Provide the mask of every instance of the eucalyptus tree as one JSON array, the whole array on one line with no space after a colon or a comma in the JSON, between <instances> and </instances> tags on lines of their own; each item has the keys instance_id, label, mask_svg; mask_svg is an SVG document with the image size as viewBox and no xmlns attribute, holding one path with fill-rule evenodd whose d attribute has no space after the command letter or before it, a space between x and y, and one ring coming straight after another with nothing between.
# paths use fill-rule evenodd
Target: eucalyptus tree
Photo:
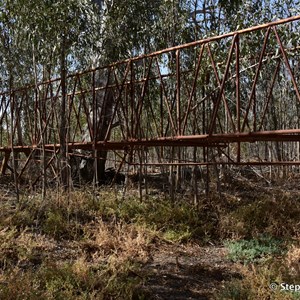
<instances>
[{"instance_id":1,"label":"eucalyptus tree","mask_svg":"<svg viewBox=\"0 0 300 300\"><path fill-rule=\"evenodd\" d=\"M30 84L57 76L61 77L60 125L60 138L61 150L60 148L61 178L62 182L65 186L67 179L66 126L66 95L67 91L66 80L68 72L71 67L75 70L77 62L75 57L81 54L81 49L90 46L92 41L98 33L99 23L99 17L95 10L95 5L89 1L84 0L80 1L75 0L59 1L34 0L27 1L11 0L1 2L1 22L3 41L1 51L4 57L2 65L4 75L8 73L8 79L4 77L4 82L9 82L9 88L13 89L25 84ZM38 95L40 91L37 87L36 91Z\"/></svg>"},{"instance_id":2,"label":"eucalyptus tree","mask_svg":"<svg viewBox=\"0 0 300 300\"><path fill-rule=\"evenodd\" d=\"M101 38L98 42L100 52L93 52L86 58L94 60L91 62L95 65L98 64L94 62L109 63L156 50L177 45L192 40L188 36L188 29L189 25L186 21L188 7L186 1L172 0L162 1L164 0L144 1L131 0L127 1L116 0L114 1L98 1L99 7L102 9ZM114 102L112 98L108 98L104 101L111 104L102 111L103 115L99 116L103 124L98 132L97 139L102 140L107 129L105 125L109 123L104 121L107 116L110 116ZM105 165L106 152L101 150L98 154L102 158L98 163L98 179L103 178ZM154 97L151 102L156 102ZM99 99L98 103L104 100Z\"/></svg>"},{"instance_id":3,"label":"eucalyptus tree","mask_svg":"<svg viewBox=\"0 0 300 300\"><path fill-rule=\"evenodd\" d=\"M60 139L62 164L66 166L66 149L65 145L66 125L66 77L70 71L74 72L81 68L101 65L132 56L188 41L181 33L186 26L184 13L186 8L185 1L173 0L138 1L134 0L125 1L117 0L113 1L95 0L57 0L53 1L43 0L9 0L1 2L0 24L3 38L1 49L3 60L1 65L3 82L12 89L22 85L36 83L53 77L60 76L62 93L60 109ZM111 99L102 100L109 103L109 110L114 105ZM105 158L100 171L102 175L105 164ZM66 181L66 174L62 173L62 182ZM106 132L104 127L100 132Z\"/></svg>"}]
</instances>

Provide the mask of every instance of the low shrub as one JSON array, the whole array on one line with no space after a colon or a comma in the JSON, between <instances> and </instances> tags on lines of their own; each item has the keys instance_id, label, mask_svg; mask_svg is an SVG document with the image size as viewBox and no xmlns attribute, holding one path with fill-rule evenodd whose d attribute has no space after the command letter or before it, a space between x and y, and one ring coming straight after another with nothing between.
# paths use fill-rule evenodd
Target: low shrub
<instances>
[{"instance_id":1,"label":"low shrub","mask_svg":"<svg viewBox=\"0 0 300 300\"><path fill-rule=\"evenodd\" d=\"M284 248L283 242L270 236L263 236L253 239L247 240L229 241L225 242L225 245L228 249L228 258L235 262L250 263L256 262L265 259L270 256L279 255L283 254Z\"/></svg>"}]
</instances>

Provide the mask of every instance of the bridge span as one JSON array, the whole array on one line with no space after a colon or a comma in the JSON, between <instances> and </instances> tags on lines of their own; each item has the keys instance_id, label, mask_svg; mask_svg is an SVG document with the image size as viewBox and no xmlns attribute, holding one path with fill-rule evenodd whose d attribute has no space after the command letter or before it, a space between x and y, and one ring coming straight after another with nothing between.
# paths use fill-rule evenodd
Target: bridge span
<instances>
[{"instance_id":1,"label":"bridge span","mask_svg":"<svg viewBox=\"0 0 300 300\"><path fill-rule=\"evenodd\" d=\"M94 166L101 161L120 170L126 165L145 167L196 165L300 165L300 45L289 38L300 31L300 15L289 18L196 41L92 69L9 91L3 91L0 95L0 150L2 154L1 175L13 173L17 181L28 177L35 185L42 177L60 178L61 167L72 173L72 158L96 160Z\"/></svg>"}]
</instances>

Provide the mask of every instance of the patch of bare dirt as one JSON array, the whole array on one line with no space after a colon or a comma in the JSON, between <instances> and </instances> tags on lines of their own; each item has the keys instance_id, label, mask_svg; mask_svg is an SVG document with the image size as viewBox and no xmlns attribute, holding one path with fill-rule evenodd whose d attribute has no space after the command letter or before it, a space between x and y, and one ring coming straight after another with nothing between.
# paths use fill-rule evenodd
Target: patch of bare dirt
<instances>
[{"instance_id":1,"label":"patch of bare dirt","mask_svg":"<svg viewBox=\"0 0 300 300\"><path fill-rule=\"evenodd\" d=\"M211 246L201 247L197 245L175 246L171 244L157 250L152 257L152 261L145 265L144 270L148 275L145 283L142 289L150 299L186 299L195 299L199 300L209 299L213 299L214 293L220 289L226 281L230 281L233 278L241 278L241 273L238 266L230 261L226 258L226 250L222 247Z\"/></svg>"}]
</instances>

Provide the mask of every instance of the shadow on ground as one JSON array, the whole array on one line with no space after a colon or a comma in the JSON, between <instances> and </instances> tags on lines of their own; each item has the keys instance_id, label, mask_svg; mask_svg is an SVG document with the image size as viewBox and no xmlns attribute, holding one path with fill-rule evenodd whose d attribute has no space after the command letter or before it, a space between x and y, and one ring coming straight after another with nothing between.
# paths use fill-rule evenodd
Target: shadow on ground
<instances>
[{"instance_id":1,"label":"shadow on ground","mask_svg":"<svg viewBox=\"0 0 300 300\"><path fill-rule=\"evenodd\" d=\"M159 251L152 256L152 261L145 265L144 270L148 275L146 281L141 289L143 294L146 295L146 299L196 299L200 300L209 299L213 299L213 294L223 287L225 282L229 281L233 278L241 278L238 268L226 258L226 249L219 247L203 247L192 245L188 246L171 246Z\"/></svg>"}]
</instances>

